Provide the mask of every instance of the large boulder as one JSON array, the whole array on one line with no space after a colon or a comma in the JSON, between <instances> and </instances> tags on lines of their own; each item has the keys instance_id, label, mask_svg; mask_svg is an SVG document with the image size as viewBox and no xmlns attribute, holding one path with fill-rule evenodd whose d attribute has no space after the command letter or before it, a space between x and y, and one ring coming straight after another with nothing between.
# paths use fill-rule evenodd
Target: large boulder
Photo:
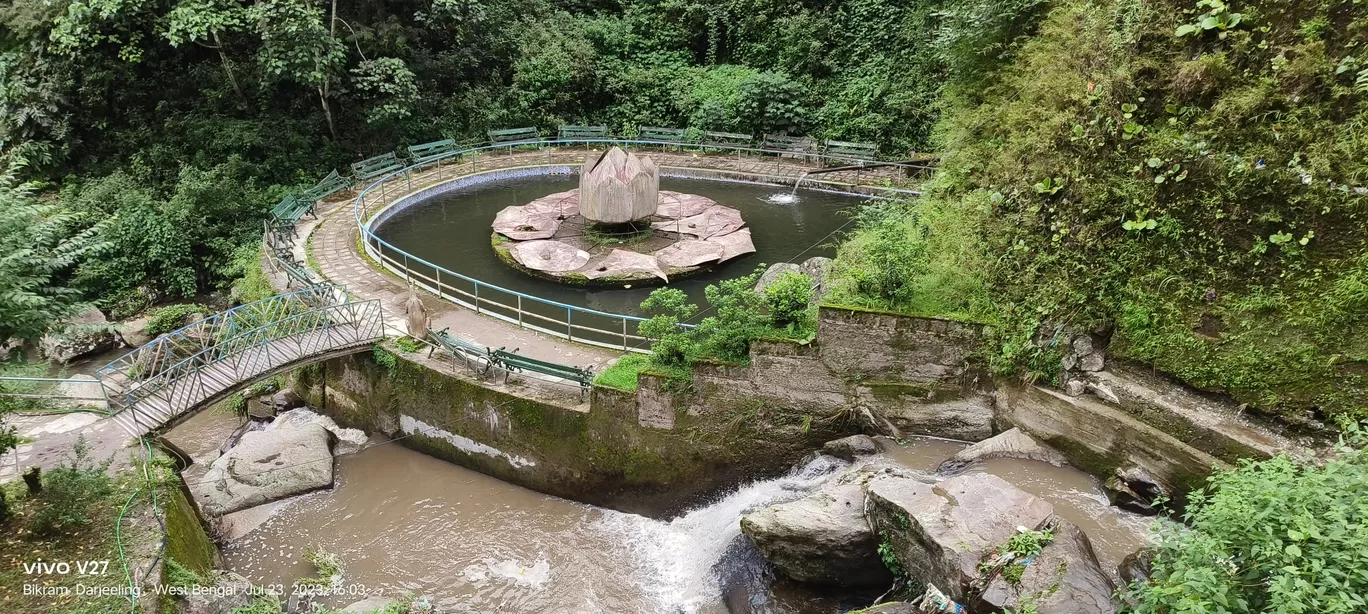
<instances>
[{"instance_id":1,"label":"large boulder","mask_svg":"<svg viewBox=\"0 0 1368 614\"><path fill-rule=\"evenodd\" d=\"M1039 443L1018 428L1013 428L967 447L942 463L938 471L945 472L958 470L976 462L1000 458L1011 458L1047 462L1056 466L1066 465L1066 459L1060 452Z\"/></svg>"},{"instance_id":2,"label":"large boulder","mask_svg":"<svg viewBox=\"0 0 1368 614\"><path fill-rule=\"evenodd\" d=\"M323 428L335 438L334 453L338 455L352 454L360 451L368 442L368 438L365 432L359 429L339 427L333 419L327 416L319 414L307 408L302 407L281 413L264 430L271 431L285 429L296 429L311 425Z\"/></svg>"},{"instance_id":3,"label":"large boulder","mask_svg":"<svg viewBox=\"0 0 1368 614\"><path fill-rule=\"evenodd\" d=\"M849 461L853 461L858 457L877 454L881 451L881 447L877 441L871 437L862 434L858 434L830 441L824 444L822 451L826 454Z\"/></svg>"},{"instance_id":4,"label":"large boulder","mask_svg":"<svg viewBox=\"0 0 1368 614\"><path fill-rule=\"evenodd\" d=\"M799 265L786 262L770 265L757 281L754 287L755 292L763 294L767 288L771 285L782 275L787 272L802 273L802 269Z\"/></svg>"},{"instance_id":5,"label":"large boulder","mask_svg":"<svg viewBox=\"0 0 1368 614\"><path fill-rule=\"evenodd\" d=\"M877 551L877 542L863 514L864 502L863 487L856 481L839 480L804 498L759 510L741 518L741 531L753 541L766 560L780 572L798 581L841 586L887 585L894 578L880 560Z\"/></svg>"},{"instance_id":6,"label":"large boulder","mask_svg":"<svg viewBox=\"0 0 1368 614\"><path fill-rule=\"evenodd\" d=\"M869 481L866 487L870 518L878 538L889 542L895 555L911 578L925 585L934 585L955 601L964 602L970 582L977 576L977 564L1011 536L1019 525L1033 529L1041 526L1053 515L1053 506L1043 499L1020 490L997 476L979 473L963 475L932 484L913 479L890 475L879 476Z\"/></svg>"},{"instance_id":7,"label":"large boulder","mask_svg":"<svg viewBox=\"0 0 1368 614\"><path fill-rule=\"evenodd\" d=\"M149 315L138 318L122 322L117 327L118 333L126 344L132 347L139 347L152 341L154 337L147 333L146 329L151 320Z\"/></svg>"},{"instance_id":8,"label":"large boulder","mask_svg":"<svg viewBox=\"0 0 1368 614\"><path fill-rule=\"evenodd\" d=\"M814 289L812 302L820 302L827 292L826 278L833 261L830 257L816 256L804 261L800 266L800 271L812 280Z\"/></svg>"},{"instance_id":9,"label":"large boulder","mask_svg":"<svg viewBox=\"0 0 1368 614\"><path fill-rule=\"evenodd\" d=\"M1101 568L1086 534L1073 524L1055 517L1051 522L1054 539L1037 555L1029 559L1018 581L1010 581L1001 573L994 576L977 599L980 610L1023 612L1028 604L1034 605L1037 614L1113 614L1117 609L1111 598L1116 587Z\"/></svg>"},{"instance_id":10,"label":"large boulder","mask_svg":"<svg viewBox=\"0 0 1368 614\"><path fill-rule=\"evenodd\" d=\"M40 345L44 355L54 361L65 364L84 356L113 350L119 346L120 338L103 313L97 309L91 308L79 314L68 322L66 327L60 331L47 334L43 338Z\"/></svg>"},{"instance_id":11,"label":"large boulder","mask_svg":"<svg viewBox=\"0 0 1368 614\"><path fill-rule=\"evenodd\" d=\"M333 461L330 446L330 433L319 424L304 424L294 428L281 428L246 432L237 445L229 450L210 465L203 479L193 489L206 513L220 515L318 489L331 487L333 483Z\"/></svg>"},{"instance_id":12,"label":"large boulder","mask_svg":"<svg viewBox=\"0 0 1368 614\"><path fill-rule=\"evenodd\" d=\"M231 614L234 610L247 606L254 598L254 588L248 579L236 573L227 571L214 571L206 586L211 587L207 590L189 591L187 598L179 602L179 614Z\"/></svg>"}]
</instances>

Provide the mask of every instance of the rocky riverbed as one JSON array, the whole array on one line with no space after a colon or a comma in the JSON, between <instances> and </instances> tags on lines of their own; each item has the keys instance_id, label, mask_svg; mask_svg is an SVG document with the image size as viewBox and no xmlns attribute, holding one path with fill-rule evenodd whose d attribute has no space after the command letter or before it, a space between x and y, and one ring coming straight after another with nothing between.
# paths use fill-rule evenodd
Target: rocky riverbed
<instances>
[{"instance_id":1,"label":"rocky riverbed","mask_svg":"<svg viewBox=\"0 0 1368 614\"><path fill-rule=\"evenodd\" d=\"M1109 506L1098 481L1076 470L1055 464L1063 458L1014 430L976 445L926 438L901 442L857 436L833 442L788 475L747 484L671 520L655 520L541 495L387 443L353 454L365 439L304 408L289 409L289 401L266 408L284 410L270 422L246 427L237 419L197 417L171 433L199 463L186 473L203 508L224 511L225 558L237 581L286 585L315 573L304 552L320 548L337 554L345 564L340 586L428 596L437 611L573 612L577 611L738 613L831 613L868 605L881 594L905 598L909 579L980 612L1018 609L1025 599L1041 612L1113 612L1110 596L1121 558L1143 545L1149 520ZM1023 531L1047 531L1051 538L1027 565L1003 553L1004 544ZM322 601L335 608L350 604L352 595L334 595Z\"/></svg>"}]
</instances>

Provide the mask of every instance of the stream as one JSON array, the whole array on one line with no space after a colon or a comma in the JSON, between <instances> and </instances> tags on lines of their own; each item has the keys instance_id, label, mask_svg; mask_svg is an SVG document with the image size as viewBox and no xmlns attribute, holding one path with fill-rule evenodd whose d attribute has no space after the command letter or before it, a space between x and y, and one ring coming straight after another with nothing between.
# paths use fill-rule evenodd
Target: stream
<instances>
[{"instance_id":1,"label":"stream","mask_svg":"<svg viewBox=\"0 0 1368 614\"><path fill-rule=\"evenodd\" d=\"M670 520L658 520L592 506L533 492L390 443L338 458L335 488L228 515L240 525L223 552L227 567L260 584L284 584L316 574L303 553L314 547L338 554L346 567L340 593L321 602L340 607L377 592L387 596L421 593L447 612L577 612L723 614L745 605L750 612L773 614L832 613L868 604L877 594L833 596L778 578L739 531L739 517L759 507L803 497L847 464L821 455L781 477L751 482ZM1077 470L1029 461L984 462L968 470L991 472L1054 503L1058 513L1087 531L1104 569L1112 570L1120 559L1144 542L1147 523L1143 518L1109 507L1095 479ZM216 456L218 445L240 422L236 416L202 412L171 431L167 437L201 464ZM965 444L935 439L918 439L900 444L885 439L886 454L909 469L930 472ZM188 481L203 472L194 465L185 472Z\"/></svg>"}]
</instances>

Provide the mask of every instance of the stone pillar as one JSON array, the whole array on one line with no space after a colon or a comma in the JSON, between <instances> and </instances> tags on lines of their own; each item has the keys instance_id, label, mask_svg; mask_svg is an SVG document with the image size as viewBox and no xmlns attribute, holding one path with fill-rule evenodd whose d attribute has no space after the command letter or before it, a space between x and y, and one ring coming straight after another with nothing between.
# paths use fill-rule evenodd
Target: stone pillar
<instances>
[{"instance_id":1,"label":"stone pillar","mask_svg":"<svg viewBox=\"0 0 1368 614\"><path fill-rule=\"evenodd\" d=\"M659 169L648 157L639 157L614 146L601 156L586 161L580 176L579 212L586 220L597 223L618 224L643 219L655 214L659 200Z\"/></svg>"}]
</instances>

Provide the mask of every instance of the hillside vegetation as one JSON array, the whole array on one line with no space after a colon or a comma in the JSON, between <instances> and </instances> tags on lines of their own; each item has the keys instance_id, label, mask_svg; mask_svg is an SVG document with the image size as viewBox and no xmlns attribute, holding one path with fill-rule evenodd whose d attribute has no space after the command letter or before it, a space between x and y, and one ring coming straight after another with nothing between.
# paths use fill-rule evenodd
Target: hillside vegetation
<instances>
[{"instance_id":1,"label":"hillside vegetation","mask_svg":"<svg viewBox=\"0 0 1368 614\"><path fill-rule=\"evenodd\" d=\"M1356 2L1268 1L1227 5L1217 0L1157 2L1099 0L1094 2L1020 3L997 21L997 34L979 29L972 36L999 41L988 54L947 44L944 57L950 76L935 137L943 168L921 201L866 212L859 231L843 246L837 300L877 307L973 318L994 324L998 342L990 358L1000 372L1049 379L1059 370L1060 341L1073 331L1091 330L1111 337L1111 355L1138 360L1207 390L1226 392L1254 408L1295 422L1349 414L1368 417L1368 178L1368 53L1368 13Z\"/></svg>"}]
</instances>

